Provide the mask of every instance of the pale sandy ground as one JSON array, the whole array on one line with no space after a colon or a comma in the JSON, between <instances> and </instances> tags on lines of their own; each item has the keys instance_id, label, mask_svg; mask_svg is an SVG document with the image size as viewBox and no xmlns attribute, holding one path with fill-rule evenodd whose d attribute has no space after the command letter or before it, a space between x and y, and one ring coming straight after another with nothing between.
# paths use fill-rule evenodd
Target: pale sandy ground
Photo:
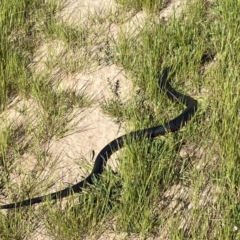
<instances>
[{"instance_id":1,"label":"pale sandy ground","mask_svg":"<svg viewBox=\"0 0 240 240\"><path fill-rule=\"evenodd\" d=\"M60 139L54 140L50 143L50 151L58 160L60 165L57 173L59 181L51 190L56 190L67 185L69 183L75 183L88 174L85 172L81 172L79 167L82 161L91 165L93 164L92 151L96 154L108 143L125 132L125 127L118 123L102 112L98 103L114 98L114 92L112 88L119 80L119 97L124 103L134 90L131 82L127 79L124 70L114 65L99 67L91 67L91 64L88 71L81 72L66 75L57 69L52 75L62 79L61 83L57 88L68 89L73 89L80 92L83 88L87 87L87 91L90 97L95 100L95 104L88 109L75 109L76 116L71 120L76 123L75 127L64 137ZM109 12L113 13L117 12L118 6L113 0L79 0L67 0L63 9L60 15L64 21L71 25L75 25L81 22L87 22L89 17L93 15L100 17ZM65 52L64 44L60 42L45 43L40 47L36 54L33 65L38 71L44 71L45 65L49 58L57 58L63 55ZM176 208L179 198L183 199L187 198L188 191L187 187L175 186L171 189L169 189L160 201L160 204L166 205L163 199L170 198L171 200L167 207L177 210ZM177 0L167 1L168 2L158 17L166 21L173 13L177 14L183 9L185 4L190 4L191 1ZM126 32L134 34L136 28L144 24L145 14L141 12L129 17L121 27ZM8 114L9 118L23 118L18 110L25 106L29 106L29 109L34 108L34 102L30 103L24 103L20 99L13 110L9 110ZM97 239L131 239L125 233L119 234L110 231L106 231ZM116 25L110 25L107 32L113 40L121 29ZM51 239L44 234L45 230L41 228L33 234L32 239ZM32 161L31 156L26 155L22 163L25 164ZM167 233L163 231L162 234L158 239L166 239ZM117 165L112 158L110 163L114 169ZM202 194L208 194L207 190ZM182 208L179 204L177 208ZM181 154L188 154L183 152ZM133 237L132 239L138 239Z\"/></svg>"}]
</instances>

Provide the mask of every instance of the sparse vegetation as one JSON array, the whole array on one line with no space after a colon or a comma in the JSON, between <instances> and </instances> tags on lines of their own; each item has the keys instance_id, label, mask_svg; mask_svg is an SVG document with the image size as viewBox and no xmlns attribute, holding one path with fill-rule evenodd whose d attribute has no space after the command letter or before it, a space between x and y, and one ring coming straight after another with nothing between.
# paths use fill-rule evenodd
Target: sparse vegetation
<instances>
[{"instance_id":1,"label":"sparse vegetation","mask_svg":"<svg viewBox=\"0 0 240 240\"><path fill-rule=\"evenodd\" d=\"M73 131L77 111L92 106L96 101L88 91L87 87L77 91L74 87L67 89L60 87L62 79L59 73L65 76L82 72L99 67L114 64L123 68L136 89L126 102L119 98L119 81L110 87L116 98L100 103L102 111L110 116L126 123L126 131L158 125L178 115L183 106L171 103L157 86L156 75L158 70L170 65L174 66L175 73L172 84L175 88L199 100L199 109L194 119L178 132L152 140L144 140L126 146L117 157L118 161L117 172L107 167L102 176L93 186L89 186L81 193L72 196L63 201L47 202L34 206L0 212L0 239L36 239L36 234L53 239L98 239L103 233L114 232L119 235L119 239L146 239L151 236L160 239L240 239L239 188L240 184L239 151L239 70L239 19L240 5L239 1L189 1L178 14L172 13L168 19L159 19L159 13L172 2L143 0L129 1L118 0L118 8L115 12L98 10L97 18L90 14L87 20L71 26L61 18L61 11L66 7L62 2L54 1L2 0L0 4L0 106L1 112L0 143L0 190L2 203L16 201L50 192L61 177L56 175L62 156L53 157L50 147L52 140L58 140ZM145 12L149 19L130 34L124 30L124 24L141 11ZM37 58L37 54L45 43L49 44L48 57ZM112 24L119 29L117 37L108 33ZM87 172L92 166L77 163ZM52 46L59 43L61 48L57 53ZM76 151L75 160L81 158Z\"/></svg>"}]
</instances>

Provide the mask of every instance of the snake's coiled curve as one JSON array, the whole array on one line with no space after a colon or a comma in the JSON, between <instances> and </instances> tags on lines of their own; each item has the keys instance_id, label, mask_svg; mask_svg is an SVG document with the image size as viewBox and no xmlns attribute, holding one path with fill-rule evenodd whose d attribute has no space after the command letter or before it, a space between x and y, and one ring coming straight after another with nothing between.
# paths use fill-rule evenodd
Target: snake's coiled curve
<instances>
[{"instance_id":1,"label":"snake's coiled curve","mask_svg":"<svg viewBox=\"0 0 240 240\"><path fill-rule=\"evenodd\" d=\"M135 131L121 136L115 139L109 143L101 150L97 156L91 173L84 180L77 183L72 186L66 188L56 192L50 194L21 201L0 206L0 209L9 209L18 207L27 206L45 201L46 199L51 200L60 199L68 196L74 193L81 192L82 188L87 184L85 183L93 184L93 179L101 174L106 163L112 154L118 150L123 147L126 140L136 140L144 138L154 138L158 136L164 135L169 132L175 132L188 122L197 110L197 101L189 96L180 93L173 89L167 80L168 74L171 69L170 67L166 67L158 76L158 83L161 90L165 91L167 97L173 101L178 101L184 104L187 108L179 115L175 118L164 124L146 129Z\"/></svg>"}]
</instances>

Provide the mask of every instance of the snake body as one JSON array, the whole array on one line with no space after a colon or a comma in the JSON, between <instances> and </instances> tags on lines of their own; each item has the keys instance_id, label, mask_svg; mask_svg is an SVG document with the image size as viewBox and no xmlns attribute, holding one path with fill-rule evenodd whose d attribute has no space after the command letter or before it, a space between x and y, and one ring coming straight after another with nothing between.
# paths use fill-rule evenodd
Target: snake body
<instances>
[{"instance_id":1,"label":"snake body","mask_svg":"<svg viewBox=\"0 0 240 240\"><path fill-rule=\"evenodd\" d=\"M172 88L170 84L167 80L169 71L171 70L171 67L166 67L163 71L158 74L158 84L161 90L164 91L169 99L180 102L186 105L186 109L179 115L175 118L169 121L162 125L157 126L141 130L131 132L127 134L121 136L115 139L106 145L99 153L96 158L92 171L84 180L77 183L71 186L56 192L50 194L29 199L21 201L0 206L0 209L8 209L20 207L27 206L42 202L48 200L54 200L63 198L68 196L74 193L81 192L86 183L93 184L93 179L99 176L103 171L105 165L112 154L118 150L123 147L127 140L132 140L130 141L138 140L144 138L153 138L164 135L169 132L175 132L188 122L197 110L197 101L189 96L183 94L178 92Z\"/></svg>"}]
</instances>

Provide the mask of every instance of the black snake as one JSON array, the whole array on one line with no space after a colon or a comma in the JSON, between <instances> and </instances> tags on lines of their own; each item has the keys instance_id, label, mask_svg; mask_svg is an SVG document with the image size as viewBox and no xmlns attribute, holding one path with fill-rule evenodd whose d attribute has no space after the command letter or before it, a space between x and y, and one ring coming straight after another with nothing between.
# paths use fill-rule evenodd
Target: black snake
<instances>
[{"instance_id":1,"label":"black snake","mask_svg":"<svg viewBox=\"0 0 240 240\"><path fill-rule=\"evenodd\" d=\"M189 96L180 93L173 89L167 80L168 74L172 67L168 67L158 74L158 82L160 89L166 93L167 97L173 101L178 101L184 104L187 108L179 115L175 118L164 124L146 129L131 132L127 134L121 136L115 139L109 143L101 150L97 156L91 173L84 180L79 182L74 185L53 193L46 195L25 200L0 206L0 209L10 209L12 208L26 206L42 202L46 200L51 200L60 199L68 196L74 193L81 192L82 188L87 184L85 183L93 184L93 179L101 174L107 161L113 153L122 148L127 140L136 140L144 138L154 138L161 135L164 135L169 132L175 132L180 128L193 116L197 109L197 101Z\"/></svg>"}]
</instances>

